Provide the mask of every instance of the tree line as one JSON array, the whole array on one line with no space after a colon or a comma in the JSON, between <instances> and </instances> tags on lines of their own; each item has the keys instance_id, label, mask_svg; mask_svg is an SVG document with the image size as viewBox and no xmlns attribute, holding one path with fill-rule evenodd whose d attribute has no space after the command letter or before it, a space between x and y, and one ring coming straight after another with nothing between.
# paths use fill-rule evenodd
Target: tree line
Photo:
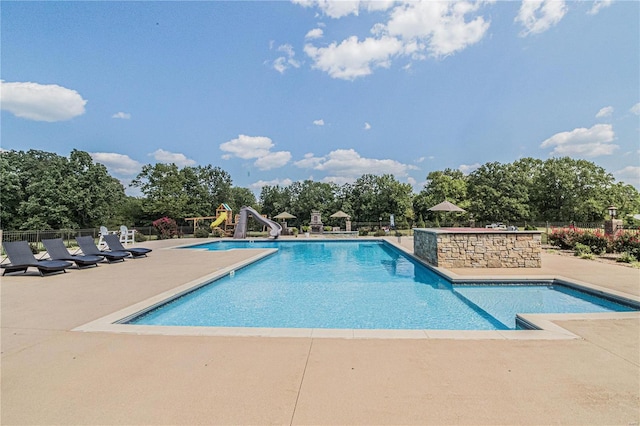
<instances>
[{"instance_id":1,"label":"tree line","mask_svg":"<svg viewBox=\"0 0 640 426\"><path fill-rule=\"evenodd\" d=\"M409 184L400 182L392 175L364 174L352 183L342 185L308 180L296 182L286 186L263 186L257 200L251 189L234 186L231 175L216 165L180 167L161 163L145 165L131 184L143 194L138 197L127 196L121 182L109 174L105 166L94 162L88 153L74 149L68 157L37 150L0 152L0 200L2 207L0 214L0 227L5 230L94 228L103 225L148 226L159 217L169 217L184 225L184 218L214 215L218 204L226 203L236 212L245 204L271 217L285 211L297 216L289 225L308 225L312 209L320 211L325 222L331 224L329 216L339 210L346 212L356 222L388 223L390 215L394 215L396 225L401 228L440 224L444 218L428 209L444 200L452 201L467 212L447 215L447 221L467 224L472 220L481 223L495 221L513 223L549 221L556 222L597 222L606 218L608 205L616 205L621 218L640 212L640 195L635 187L614 180L613 175L591 162L567 157L544 160L528 158L505 164L494 162L486 163L467 175L458 170L448 169L429 173L423 188L417 195Z\"/></svg>"}]
</instances>

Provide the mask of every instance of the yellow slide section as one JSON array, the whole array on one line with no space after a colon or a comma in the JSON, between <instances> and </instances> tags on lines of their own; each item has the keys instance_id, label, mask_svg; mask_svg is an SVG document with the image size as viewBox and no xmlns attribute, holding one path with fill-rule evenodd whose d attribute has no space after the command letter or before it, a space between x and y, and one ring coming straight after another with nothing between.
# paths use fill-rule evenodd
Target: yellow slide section
<instances>
[{"instance_id":1,"label":"yellow slide section","mask_svg":"<svg viewBox=\"0 0 640 426\"><path fill-rule=\"evenodd\" d=\"M227 219L227 214L226 212L222 212L217 218L210 226L211 229L213 229L218 226L222 223Z\"/></svg>"}]
</instances>

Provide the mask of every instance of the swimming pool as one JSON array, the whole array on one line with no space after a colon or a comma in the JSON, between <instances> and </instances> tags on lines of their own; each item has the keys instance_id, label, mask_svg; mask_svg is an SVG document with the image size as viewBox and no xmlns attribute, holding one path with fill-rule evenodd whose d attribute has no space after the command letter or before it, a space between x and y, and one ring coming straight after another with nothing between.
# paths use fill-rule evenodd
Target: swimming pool
<instances>
[{"instance_id":1,"label":"swimming pool","mask_svg":"<svg viewBox=\"0 0 640 426\"><path fill-rule=\"evenodd\" d=\"M189 247L210 250L223 250L247 248L278 248L274 254L128 320L127 324L185 326L359 329L507 330L516 328L515 319L517 313L579 313L633 311L631 307L557 285L492 285L485 283L474 285L454 285L449 281L384 241L365 240L361 241L224 241Z\"/></svg>"}]
</instances>

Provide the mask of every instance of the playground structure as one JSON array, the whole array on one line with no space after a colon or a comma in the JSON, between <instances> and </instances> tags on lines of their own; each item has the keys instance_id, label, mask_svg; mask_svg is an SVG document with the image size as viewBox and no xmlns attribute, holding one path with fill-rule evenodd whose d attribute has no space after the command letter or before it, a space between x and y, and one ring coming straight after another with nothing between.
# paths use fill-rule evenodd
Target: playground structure
<instances>
[{"instance_id":1,"label":"playground structure","mask_svg":"<svg viewBox=\"0 0 640 426\"><path fill-rule=\"evenodd\" d=\"M197 228L200 221L214 219L214 221L209 225L212 231L217 228L221 229L227 236L233 235L236 224L233 220L232 210L227 203L220 204L216 210L216 215L214 216L201 217L185 218L185 221L193 221L194 233Z\"/></svg>"},{"instance_id":2,"label":"playground structure","mask_svg":"<svg viewBox=\"0 0 640 426\"><path fill-rule=\"evenodd\" d=\"M270 228L269 234L271 238L277 239L280 235L282 231L282 226L278 223L265 217L252 208L247 206L245 206L240 209L239 217L235 225L235 230L233 235L234 239L242 239L246 238L248 217L250 215L259 223Z\"/></svg>"}]
</instances>

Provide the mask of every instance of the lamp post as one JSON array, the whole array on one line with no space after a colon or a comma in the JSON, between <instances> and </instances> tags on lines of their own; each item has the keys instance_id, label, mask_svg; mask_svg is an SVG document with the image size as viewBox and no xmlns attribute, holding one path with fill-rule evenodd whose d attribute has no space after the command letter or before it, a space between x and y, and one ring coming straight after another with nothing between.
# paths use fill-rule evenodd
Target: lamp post
<instances>
[{"instance_id":1,"label":"lamp post","mask_svg":"<svg viewBox=\"0 0 640 426\"><path fill-rule=\"evenodd\" d=\"M617 212L617 207L611 205L607 208L610 219L605 222L605 235L613 236L616 232L619 227L622 227L622 221L615 219Z\"/></svg>"},{"instance_id":2,"label":"lamp post","mask_svg":"<svg viewBox=\"0 0 640 426\"><path fill-rule=\"evenodd\" d=\"M382 217L379 217L379 229L382 229L381 225Z\"/></svg>"}]
</instances>

